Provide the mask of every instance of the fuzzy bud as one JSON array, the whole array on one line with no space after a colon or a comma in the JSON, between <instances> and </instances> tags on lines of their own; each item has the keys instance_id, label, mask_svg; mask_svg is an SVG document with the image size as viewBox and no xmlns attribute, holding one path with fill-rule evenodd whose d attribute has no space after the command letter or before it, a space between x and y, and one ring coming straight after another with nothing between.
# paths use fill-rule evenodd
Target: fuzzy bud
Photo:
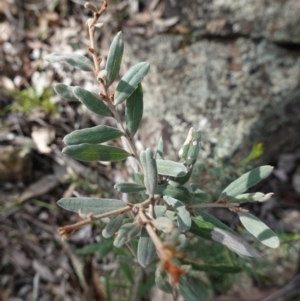
<instances>
[{"instance_id":1,"label":"fuzzy bud","mask_svg":"<svg viewBox=\"0 0 300 301\"><path fill-rule=\"evenodd\" d=\"M97 80L102 82L106 83L107 79L107 72L106 70L102 70L98 73L97 78Z\"/></svg>"},{"instance_id":2,"label":"fuzzy bud","mask_svg":"<svg viewBox=\"0 0 300 301\"><path fill-rule=\"evenodd\" d=\"M96 13L97 13L97 8L92 4L88 2L87 1L84 5L85 8L90 10Z\"/></svg>"}]
</instances>

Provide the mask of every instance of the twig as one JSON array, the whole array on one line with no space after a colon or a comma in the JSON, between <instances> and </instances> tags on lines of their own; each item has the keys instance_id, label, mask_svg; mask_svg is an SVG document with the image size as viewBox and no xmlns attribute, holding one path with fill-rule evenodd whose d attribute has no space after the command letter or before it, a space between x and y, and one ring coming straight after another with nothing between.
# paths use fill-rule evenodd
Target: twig
<instances>
[{"instance_id":1,"label":"twig","mask_svg":"<svg viewBox=\"0 0 300 301\"><path fill-rule=\"evenodd\" d=\"M65 226L63 227L59 227L57 230L58 233L63 236L67 236L73 232L73 231L78 229L81 227L103 218L108 217L122 213L123 213L127 212L131 210L136 207L133 204L129 203L124 207L101 214L93 216L90 218L84 220L74 224ZM143 207L146 206L150 203L150 199L146 200L140 204L139 203L139 207Z\"/></svg>"}]
</instances>

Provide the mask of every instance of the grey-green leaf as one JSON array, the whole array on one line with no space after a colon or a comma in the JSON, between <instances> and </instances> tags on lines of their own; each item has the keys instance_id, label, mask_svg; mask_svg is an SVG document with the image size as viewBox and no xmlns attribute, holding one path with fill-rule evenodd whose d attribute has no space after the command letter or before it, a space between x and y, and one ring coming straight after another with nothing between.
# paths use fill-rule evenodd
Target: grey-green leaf
<instances>
[{"instance_id":1,"label":"grey-green leaf","mask_svg":"<svg viewBox=\"0 0 300 301\"><path fill-rule=\"evenodd\" d=\"M229 200L241 194L270 175L273 171L273 167L271 166L265 165L267 166L262 166L254 169L251 171L246 173L233 182L227 187L224 189L219 198L219 200L220 200L224 199Z\"/></svg>"},{"instance_id":2,"label":"grey-green leaf","mask_svg":"<svg viewBox=\"0 0 300 301\"><path fill-rule=\"evenodd\" d=\"M128 134L129 133L132 137L137 131L140 123L142 119L143 113L143 93L142 86L140 83L137 88L135 90L127 100L126 104L125 115Z\"/></svg>"},{"instance_id":3,"label":"grey-green leaf","mask_svg":"<svg viewBox=\"0 0 300 301\"><path fill-rule=\"evenodd\" d=\"M59 83L55 84L54 83L53 87L56 93L60 96L66 99L71 100L77 100L73 92L73 89L74 87Z\"/></svg>"},{"instance_id":4,"label":"grey-green leaf","mask_svg":"<svg viewBox=\"0 0 300 301\"><path fill-rule=\"evenodd\" d=\"M162 268L158 267L155 272L155 282L158 288L163 291L170 294L174 292L173 291L172 287L168 281L166 280L167 276L165 272L160 269Z\"/></svg>"},{"instance_id":5,"label":"grey-green leaf","mask_svg":"<svg viewBox=\"0 0 300 301\"><path fill-rule=\"evenodd\" d=\"M137 258L140 265L145 268L146 267L150 264L156 253L156 249L146 229L144 227L141 232L141 235L139 239L137 253Z\"/></svg>"},{"instance_id":6,"label":"grey-green leaf","mask_svg":"<svg viewBox=\"0 0 300 301\"><path fill-rule=\"evenodd\" d=\"M127 158L130 154L124 150L119 148L105 145L91 144L87 143L83 143L83 144L67 146L61 151L68 156L78 160L89 162L98 161L106 161L111 162L123 160Z\"/></svg>"},{"instance_id":7,"label":"grey-green leaf","mask_svg":"<svg viewBox=\"0 0 300 301\"><path fill-rule=\"evenodd\" d=\"M231 202L236 203L253 202L264 202L269 200L274 194L275 193L269 193L265 194L260 192L257 192L253 193L248 193L239 195L228 201Z\"/></svg>"},{"instance_id":8,"label":"grey-green leaf","mask_svg":"<svg viewBox=\"0 0 300 301\"><path fill-rule=\"evenodd\" d=\"M272 248L277 248L280 244L279 238L276 235L271 229L260 220L254 216L249 213L243 212L239 212L241 213L238 213L240 221L244 226L250 233L264 244L269 247Z\"/></svg>"},{"instance_id":9,"label":"grey-green leaf","mask_svg":"<svg viewBox=\"0 0 300 301\"><path fill-rule=\"evenodd\" d=\"M114 188L118 190L119 192L124 193L135 193L146 190L145 186L134 183L124 182L119 182L121 183L116 183L114 186Z\"/></svg>"},{"instance_id":10,"label":"grey-green leaf","mask_svg":"<svg viewBox=\"0 0 300 301\"><path fill-rule=\"evenodd\" d=\"M103 125L93 127L84 129L76 130L69 134L64 137L63 142L67 145L74 145L84 143L98 144L119 138L123 135L123 133L117 129L112 127Z\"/></svg>"},{"instance_id":11,"label":"grey-green leaf","mask_svg":"<svg viewBox=\"0 0 300 301\"><path fill-rule=\"evenodd\" d=\"M176 177L182 177L186 175L187 174L187 170L186 166L181 163L176 162L169 160L156 160L158 173L160 175Z\"/></svg>"},{"instance_id":12,"label":"grey-green leaf","mask_svg":"<svg viewBox=\"0 0 300 301\"><path fill-rule=\"evenodd\" d=\"M200 263L186 259L182 260L181 261L181 262L187 265L191 265L193 270L209 272L229 273L237 273L242 271L242 269L241 267L237 265L217 264L206 264Z\"/></svg>"},{"instance_id":13,"label":"grey-green leaf","mask_svg":"<svg viewBox=\"0 0 300 301\"><path fill-rule=\"evenodd\" d=\"M143 80L144 76L148 73L150 67L148 62L142 62L135 65L127 71L120 81L116 89L116 91L114 99L115 104L119 104L121 103L130 97L133 92L134 92L138 85Z\"/></svg>"},{"instance_id":14,"label":"grey-green leaf","mask_svg":"<svg viewBox=\"0 0 300 301\"><path fill-rule=\"evenodd\" d=\"M162 231L165 233L170 233L174 227L172 220L166 217L158 217L158 218L153 220L152 223L157 230Z\"/></svg>"},{"instance_id":15,"label":"grey-green leaf","mask_svg":"<svg viewBox=\"0 0 300 301\"><path fill-rule=\"evenodd\" d=\"M73 54L62 54L54 52L50 54L45 57L46 60L53 63L58 62L65 62L69 64L74 67L84 71L93 71L94 67L90 59L82 55L71 53Z\"/></svg>"},{"instance_id":16,"label":"grey-green leaf","mask_svg":"<svg viewBox=\"0 0 300 301\"><path fill-rule=\"evenodd\" d=\"M116 217L111 219L104 229L102 231L102 236L106 238L112 237L119 229L122 225L124 218L124 214L121 214Z\"/></svg>"},{"instance_id":17,"label":"grey-green leaf","mask_svg":"<svg viewBox=\"0 0 300 301\"><path fill-rule=\"evenodd\" d=\"M232 229L218 219L211 215L203 211L197 211L197 220L201 220L210 223L219 228L230 232L236 235L237 235Z\"/></svg>"},{"instance_id":18,"label":"grey-green leaf","mask_svg":"<svg viewBox=\"0 0 300 301\"><path fill-rule=\"evenodd\" d=\"M190 229L191 225L191 219L190 214L187 210L186 211L185 204L171 197L165 196L163 197L165 201L169 206L173 206L174 209L177 213L177 217L178 227L180 231L184 232Z\"/></svg>"},{"instance_id":19,"label":"grey-green leaf","mask_svg":"<svg viewBox=\"0 0 300 301\"><path fill-rule=\"evenodd\" d=\"M164 150L164 145L162 137L161 136L158 142L156 154L156 160L163 160L164 158L164 154L163 156Z\"/></svg>"},{"instance_id":20,"label":"grey-green leaf","mask_svg":"<svg viewBox=\"0 0 300 301\"><path fill-rule=\"evenodd\" d=\"M194 165L196 162L200 151L201 133L200 131L195 131L192 127L189 131L188 135L179 153L179 155L181 159L181 161L185 162L188 165Z\"/></svg>"},{"instance_id":21,"label":"grey-green leaf","mask_svg":"<svg viewBox=\"0 0 300 301\"><path fill-rule=\"evenodd\" d=\"M133 238L140 234L141 229L141 225L137 223L126 223L120 228L116 237L113 243L115 247L119 248L123 246L123 245L128 242Z\"/></svg>"},{"instance_id":22,"label":"grey-green leaf","mask_svg":"<svg viewBox=\"0 0 300 301\"><path fill-rule=\"evenodd\" d=\"M122 38L122 33L118 32L116 36L114 38L111 44L108 55L107 60L106 66L107 76L107 86L110 86L116 79L119 73L121 63L123 54L124 46Z\"/></svg>"},{"instance_id":23,"label":"grey-green leaf","mask_svg":"<svg viewBox=\"0 0 300 301\"><path fill-rule=\"evenodd\" d=\"M211 216L205 217L205 214L203 219L200 215L200 217L192 217L192 224L190 230L190 232L205 239L212 240L220 243L226 246L230 249L236 253L241 256L254 257L262 257L257 251L241 238L234 233L230 228L227 230L228 227L221 222L220 221L222 229L209 222L209 219L215 223L214 219L211 219Z\"/></svg>"},{"instance_id":24,"label":"grey-green leaf","mask_svg":"<svg viewBox=\"0 0 300 301\"><path fill-rule=\"evenodd\" d=\"M183 298L187 301L199 301L203 300L197 293L189 284L184 278L185 277L180 277L179 282L179 286L176 288L177 290Z\"/></svg>"},{"instance_id":25,"label":"grey-green leaf","mask_svg":"<svg viewBox=\"0 0 300 301\"><path fill-rule=\"evenodd\" d=\"M99 97L92 93L78 86L77 86L73 88L73 92L77 99L83 103L88 109L95 113L99 115L106 116L112 116L112 114L110 110Z\"/></svg>"},{"instance_id":26,"label":"grey-green leaf","mask_svg":"<svg viewBox=\"0 0 300 301\"><path fill-rule=\"evenodd\" d=\"M163 196L168 196L183 202L187 204L188 203L190 202L191 196L191 195L187 188L186 188L182 186L176 186L165 184L163 184L158 186L155 193Z\"/></svg>"},{"instance_id":27,"label":"grey-green leaf","mask_svg":"<svg viewBox=\"0 0 300 301\"><path fill-rule=\"evenodd\" d=\"M78 198L74 197L69 197L71 198L63 198L58 201L57 204L61 207L67 210L72 211L78 213L80 209L82 214L87 214L92 213L95 215L101 214L125 207L126 205L123 201L115 199L108 199L96 198L82 197Z\"/></svg>"},{"instance_id":28,"label":"grey-green leaf","mask_svg":"<svg viewBox=\"0 0 300 301\"><path fill-rule=\"evenodd\" d=\"M157 186L158 176L157 171L156 160L154 159L152 151L148 148L146 150L141 152L140 155L141 162L143 166L144 170L144 184L147 189L148 193L150 196L154 196Z\"/></svg>"},{"instance_id":29,"label":"grey-green leaf","mask_svg":"<svg viewBox=\"0 0 300 301\"><path fill-rule=\"evenodd\" d=\"M256 257L258 258L262 256L257 252L257 251L241 238L238 236L232 233L222 229L216 227L211 231L211 236L213 240L222 244L226 246L233 251L239 255L243 257L247 256L248 257Z\"/></svg>"}]
</instances>

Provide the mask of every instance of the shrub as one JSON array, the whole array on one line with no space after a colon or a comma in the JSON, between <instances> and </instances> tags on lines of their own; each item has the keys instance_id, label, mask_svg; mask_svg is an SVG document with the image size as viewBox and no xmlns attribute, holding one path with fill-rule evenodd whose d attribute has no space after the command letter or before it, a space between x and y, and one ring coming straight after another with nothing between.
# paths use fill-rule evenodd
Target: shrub
<instances>
[{"instance_id":1,"label":"shrub","mask_svg":"<svg viewBox=\"0 0 300 301\"><path fill-rule=\"evenodd\" d=\"M123 194L129 194L129 202L125 202L121 199L112 199L88 197L71 197L59 199L58 206L77 213L84 219L79 223L58 228L58 232L63 236L67 236L80 227L107 217L111 218L101 233L104 238L114 237L113 244L117 249L135 239L138 243L134 252L138 263L145 269L157 255L159 259L155 274L155 281L158 287L169 294L176 290L188 301L202 300L190 282L188 276L192 270L204 270L208 267L184 257L184 250L194 236L213 241L225 246L242 257L260 257L259 252L251 246L229 227L213 216L203 211L208 208L225 208L237 214L241 222L248 231L262 243L272 248L279 247L279 239L264 223L239 205L246 202L265 202L271 197L273 193L245 193L248 189L267 177L272 173L273 168L269 166L261 166L243 175L226 187L214 203L207 203L200 185L189 181L200 150L201 132L191 128L180 151L178 162L168 160L164 152L163 139L159 140L155 152L148 148L138 154L133 140L142 118L143 110L143 98L142 81L149 71L149 64L145 62L138 63L128 70L113 90L112 85L118 77L124 48L121 31L115 36L110 47L105 68L100 70L101 58L97 56L97 51L93 33L102 26L97 19L105 12L107 5L105 0L99 11L88 2L84 6L94 12L94 18L87 21L91 46L89 50L93 61L83 55L54 53L48 55L46 59L51 62L65 62L83 71L94 72L96 79L100 86L100 93L95 94L78 86L68 86L59 83L54 86L56 93L67 99L77 99L91 111L102 116L109 116L115 120L117 128L103 125L77 130L67 135L64 139L66 146L63 150L64 154L75 159L88 162L97 161L106 161L111 162L123 160L129 157L134 158L139 168L133 175L134 182L115 183L115 189ZM231 265L211 265L208 269L221 272L239 271L238 267ZM108 145L107 142L122 137L123 148ZM125 114L120 116L119 108L125 104ZM135 196L131 199L131 193Z\"/></svg>"}]
</instances>

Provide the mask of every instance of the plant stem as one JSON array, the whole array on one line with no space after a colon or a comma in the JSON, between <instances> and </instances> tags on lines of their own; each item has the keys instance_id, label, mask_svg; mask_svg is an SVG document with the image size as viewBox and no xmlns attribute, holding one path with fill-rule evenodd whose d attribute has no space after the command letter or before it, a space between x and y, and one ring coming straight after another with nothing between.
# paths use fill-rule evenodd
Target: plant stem
<instances>
[{"instance_id":1,"label":"plant stem","mask_svg":"<svg viewBox=\"0 0 300 301\"><path fill-rule=\"evenodd\" d=\"M92 217L79 222L74 224L61 227L58 228L57 231L60 235L67 235L85 225L92 223L92 222L103 218L108 217L122 213L123 213L127 212L131 210L135 207L134 205L130 203L125 206L125 207L114 210L101 214L93 216ZM148 205L151 201L148 199L143 202L139 204L139 207L143 207Z\"/></svg>"},{"instance_id":2,"label":"plant stem","mask_svg":"<svg viewBox=\"0 0 300 301\"><path fill-rule=\"evenodd\" d=\"M216 203L212 203L208 204L198 204L187 206L187 209L191 209L202 208L224 208L233 209L235 210L239 208L239 204L235 203L220 204Z\"/></svg>"},{"instance_id":3,"label":"plant stem","mask_svg":"<svg viewBox=\"0 0 300 301\"><path fill-rule=\"evenodd\" d=\"M143 208L141 208L139 212L139 216L145 227L152 241L155 246L157 252L159 256L162 261L166 261L170 259L169 258L163 250L163 245L153 228L149 221L144 213Z\"/></svg>"},{"instance_id":4,"label":"plant stem","mask_svg":"<svg viewBox=\"0 0 300 301\"><path fill-rule=\"evenodd\" d=\"M93 60L95 69L94 72L96 76L100 71L99 63L98 60L96 52L95 43L94 35L95 29L94 25L88 24L89 31L89 35L91 47L89 48L90 52L92 55Z\"/></svg>"},{"instance_id":5,"label":"plant stem","mask_svg":"<svg viewBox=\"0 0 300 301\"><path fill-rule=\"evenodd\" d=\"M103 94L106 98L106 102L114 117L117 123L118 127L123 133L126 140L129 148L132 153L132 155L136 160L140 169L144 174L143 167L137 154L137 152L131 136L129 136L127 132L123 126L121 118L119 113L114 106L110 100L108 96L108 93L107 88L103 82L101 80L100 83L103 89Z\"/></svg>"}]
</instances>

